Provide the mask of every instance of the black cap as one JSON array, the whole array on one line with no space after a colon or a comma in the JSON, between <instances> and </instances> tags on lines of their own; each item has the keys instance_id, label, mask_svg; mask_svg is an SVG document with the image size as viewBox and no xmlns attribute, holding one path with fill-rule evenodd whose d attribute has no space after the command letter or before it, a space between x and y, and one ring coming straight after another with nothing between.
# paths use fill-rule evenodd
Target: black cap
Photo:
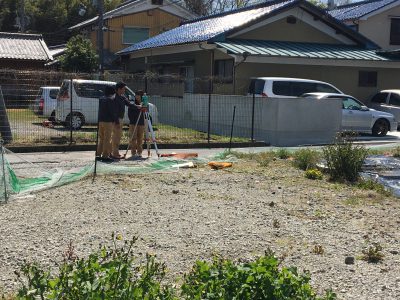
<instances>
[{"instance_id":1,"label":"black cap","mask_svg":"<svg viewBox=\"0 0 400 300\"><path fill-rule=\"evenodd\" d=\"M116 85L116 88L117 90L123 88L127 86L126 83L125 83L121 81L122 82L118 82Z\"/></svg>"}]
</instances>

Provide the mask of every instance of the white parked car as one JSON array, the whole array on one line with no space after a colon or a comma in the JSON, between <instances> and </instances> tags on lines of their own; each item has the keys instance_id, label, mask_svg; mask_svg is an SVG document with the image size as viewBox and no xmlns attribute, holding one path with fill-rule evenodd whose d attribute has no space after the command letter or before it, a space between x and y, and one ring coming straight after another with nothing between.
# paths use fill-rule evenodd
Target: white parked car
<instances>
[{"instance_id":1,"label":"white parked car","mask_svg":"<svg viewBox=\"0 0 400 300\"><path fill-rule=\"evenodd\" d=\"M298 97L306 93L317 92L334 93L338 93L343 94L339 89L328 83L320 81L305 79L296 78L276 77L255 77L251 79L248 91L248 95L252 95L254 94L259 97L289 98Z\"/></svg>"},{"instance_id":2,"label":"white parked car","mask_svg":"<svg viewBox=\"0 0 400 300\"><path fill-rule=\"evenodd\" d=\"M38 94L35 99L32 106L33 111L37 114L48 118L53 117L54 119L54 112L56 107L57 101L57 96L59 92L60 88L61 87L47 86L43 86L45 87L40 87Z\"/></svg>"},{"instance_id":3,"label":"white parked car","mask_svg":"<svg viewBox=\"0 0 400 300\"><path fill-rule=\"evenodd\" d=\"M308 93L301 96L304 97L310 97L320 99L330 99L328 98L342 99L342 130L347 131L352 131L372 134L376 136L385 136L387 132L392 130L395 131L398 125L393 114L388 113L369 108L363 104L363 103L351 96L342 94L326 93Z\"/></svg>"},{"instance_id":4,"label":"white parked car","mask_svg":"<svg viewBox=\"0 0 400 300\"><path fill-rule=\"evenodd\" d=\"M90 80L75 80L74 78L72 86L72 128L75 130L79 129L85 124L97 124L98 118L98 112L99 98L104 95L105 86L115 86L117 82ZM70 126L71 104L71 89L70 84L71 80L64 80L57 97L56 115L56 121L61 123L68 127ZM157 107L153 104L149 102L149 114L153 125L158 123L158 114ZM135 93L128 87L126 87L126 95L128 98L133 100ZM124 124L129 124L129 120L126 109L124 119Z\"/></svg>"},{"instance_id":5,"label":"white parked car","mask_svg":"<svg viewBox=\"0 0 400 300\"><path fill-rule=\"evenodd\" d=\"M371 97L370 102L370 106L376 109L390 113L394 115L398 124L400 121L400 90L398 89L392 89L390 90L383 90L377 93Z\"/></svg>"}]
</instances>

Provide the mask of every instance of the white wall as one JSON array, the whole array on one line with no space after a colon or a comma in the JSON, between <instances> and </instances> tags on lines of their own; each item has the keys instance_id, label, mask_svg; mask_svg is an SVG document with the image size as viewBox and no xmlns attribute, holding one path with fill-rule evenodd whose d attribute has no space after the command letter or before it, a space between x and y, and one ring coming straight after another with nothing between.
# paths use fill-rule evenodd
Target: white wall
<instances>
[{"instance_id":1,"label":"white wall","mask_svg":"<svg viewBox=\"0 0 400 300\"><path fill-rule=\"evenodd\" d=\"M336 134L340 129L342 116L341 111L341 100L321 100L297 98L286 99L278 98L255 98L254 121L254 136L257 141L263 141L275 146L294 146L299 145L329 143L333 141ZM209 95L201 94L184 94L183 98L153 96L150 101L157 106L159 114L159 122L165 124L207 132L208 128L208 117ZM233 136L251 138L253 98L251 96L211 95L211 133L229 136L230 134L234 105L236 109Z\"/></svg>"}]
</instances>

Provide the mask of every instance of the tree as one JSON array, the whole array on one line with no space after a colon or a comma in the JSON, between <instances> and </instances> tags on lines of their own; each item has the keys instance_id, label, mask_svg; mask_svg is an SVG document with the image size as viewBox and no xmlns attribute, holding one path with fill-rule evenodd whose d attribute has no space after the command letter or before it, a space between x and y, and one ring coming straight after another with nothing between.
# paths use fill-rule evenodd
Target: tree
<instances>
[{"instance_id":1,"label":"tree","mask_svg":"<svg viewBox=\"0 0 400 300\"><path fill-rule=\"evenodd\" d=\"M72 72L83 72L88 73L92 72L97 69L98 63L98 57L93 49L92 44L90 40L84 38L80 35L76 35L78 36L73 37L68 41L65 55L61 59L61 66L63 71Z\"/></svg>"},{"instance_id":2,"label":"tree","mask_svg":"<svg viewBox=\"0 0 400 300\"><path fill-rule=\"evenodd\" d=\"M200 16L205 16L235 9L244 7L250 4L251 0L182 0L186 8Z\"/></svg>"}]
</instances>

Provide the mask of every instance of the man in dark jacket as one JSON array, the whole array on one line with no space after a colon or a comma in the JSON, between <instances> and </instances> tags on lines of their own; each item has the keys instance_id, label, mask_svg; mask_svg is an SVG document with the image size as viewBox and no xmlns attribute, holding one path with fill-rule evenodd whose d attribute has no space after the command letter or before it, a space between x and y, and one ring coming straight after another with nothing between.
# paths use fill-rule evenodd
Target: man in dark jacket
<instances>
[{"instance_id":1,"label":"man in dark jacket","mask_svg":"<svg viewBox=\"0 0 400 300\"><path fill-rule=\"evenodd\" d=\"M112 149L111 138L114 124L119 123L115 102L115 88L111 86L105 86L105 96L99 99L98 127L99 142L96 153L96 155L100 160L108 162L112 161L112 158L110 156Z\"/></svg>"},{"instance_id":2,"label":"man in dark jacket","mask_svg":"<svg viewBox=\"0 0 400 300\"><path fill-rule=\"evenodd\" d=\"M124 82L118 82L116 85L116 96L115 100L117 112L117 114L119 121L117 125L116 122L113 128L112 139L112 157L116 159L120 159L123 157L119 153L119 149L122 135L123 125L123 120L125 112L125 107L127 104L128 100L125 95L126 85Z\"/></svg>"}]
</instances>

